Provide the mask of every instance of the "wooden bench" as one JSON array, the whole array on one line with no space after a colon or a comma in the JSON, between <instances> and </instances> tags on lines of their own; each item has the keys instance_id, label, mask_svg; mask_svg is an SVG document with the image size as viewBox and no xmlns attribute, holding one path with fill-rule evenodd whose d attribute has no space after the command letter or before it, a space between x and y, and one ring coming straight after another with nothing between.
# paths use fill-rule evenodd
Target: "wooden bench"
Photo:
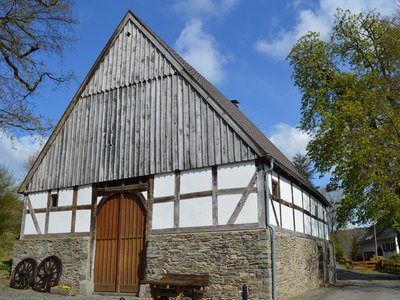
<instances>
[{"instance_id":1,"label":"wooden bench","mask_svg":"<svg viewBox=\"0 0 400 300\"><path fill-rule=\"evenodd\" d=\"M151 295L153 300L166 300L170 298L168 297L173 297L178 300L182 300L184 296L185 297L191 297L194 290L198 299L202 299L205 289L205 287L209 285L210 281L209 275L180 274L172 273L164 273L161 279L157 280L149 279L142 281L142 283L150 285Z\"/></svg>"}]
</instances>

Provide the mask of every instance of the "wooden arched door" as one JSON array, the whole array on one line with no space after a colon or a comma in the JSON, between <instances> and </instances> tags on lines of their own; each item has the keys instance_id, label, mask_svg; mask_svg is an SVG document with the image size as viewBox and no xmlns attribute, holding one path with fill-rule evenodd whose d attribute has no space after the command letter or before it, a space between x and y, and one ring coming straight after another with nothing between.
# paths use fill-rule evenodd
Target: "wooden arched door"
<instances>
[{"instance_id":1,"label":"wooden arched door","mask_svg":"<svg viewBox=\"0 0 400 300\"><path fill-rule=\"evenodd\" d=\"M138 292L140 281L143 277L144 271L144 246L145 224L145 208L138 195L128 193L114 194L108 198L99 206L96 224L96 243L94 273L94 290L100 292Z\"/></svg>"}]
</instances>

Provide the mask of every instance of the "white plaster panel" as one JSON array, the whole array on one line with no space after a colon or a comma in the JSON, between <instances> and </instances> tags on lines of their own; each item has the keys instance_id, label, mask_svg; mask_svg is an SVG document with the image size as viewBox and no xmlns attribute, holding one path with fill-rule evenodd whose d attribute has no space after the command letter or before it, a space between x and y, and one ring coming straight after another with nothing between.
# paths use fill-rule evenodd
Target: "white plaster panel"
<instances>
[{"instance_id":1,"label":"white plaster panel","mask_svg":"<svg viewBox=\"0 0 400 300\"><path fill-rule=\"evenodd\" d=\"M324 225L325 235L325 239L328 240L329 240L329 230L327 225L325 223Z\"/></svg>"},{"instance_id":2,"label":"white plaster panel","mask_svg":"<svg viewBox=\"0 0 400 300\"><path fill-rule=\"evenodd\" d=\"M305 229L305 234L311 235L312 234L312 230L311 217L307 215L304 215Z\"/></svg>"},{"instance_id":3,"label":"white plaster panel","mask_svg":"<svg viewBox=\"0 0 400 300\"><path fill-rule=\"evenodd\" d=\"M58 206L71 206L73 202L73 189L71 188L68 188L64 189L60 189L58 195Z\"/></svg>"},{"instance_id":4,"label":"white plaster panel","mask_svg":"<svg viewBox=\"0 0 400 300\"><path fill-rule=\"evenodd\" d=\"M282 227L290 230L294 230L293 223L293 212L292 208L288 207L284 205L281 205L282 213Z\"/></svg>"},{"instance_id":5,"label":"white plaster panel","mask_svg":"<svg viewBox=\"0 0 400 300\"><path fill-rule=\"evenodd\" d=\"M144 198L147 202L147 190L146 192L142 192L140 193Z\"/></svg>"},{"instance_id":6,"label":"white plaster panel","mask_svg":"<svg viewBox=\"0 0 400 300\"><path fill-rule=\"evenodd\" d=\"M152 228L152 229L156 229L173 228L174 226L174 202L167 202L163 203L155 203L153 206Z\"/></svg>"},{"instance_id":7,"label":"white plaster panel","mask_svg":"<svg viewBox=\"0 0 400 300\"><path fill-rule=\"evenodd\" d=\"M89 185L85 185L87 186L82 186L78 187L78 191L77 200L78 205L80 205L91 204L92 200L92 187Z\"/></svg>"},{"instance_id":8,"label":"white plaster panel","mask_svg":"<svg viewBox=\"0 0 400 300\"><path fill-rule=\"evenodd\" d=\"M280 222L280 207L278 202L274 201L269 201L269 220L270 224L277 226L276 217L277 217L278 218L278 222ZM274 210L275 208L276 216L275 218L275 216Z\"/></svg>"},{"instance_id":9,"label":"white plaster panel","mask_svg":"<svg viewBox=\"0 0 400 300\"><path fill-rule=\"evenodd\" d=\"M248 197L240 213L239 214L235 223L236 224L257 223L258 221L258 215L257 194L255 193L251 193Z\"/></svg>"},{"instance_id":10,"label":"white plaster panel","mask_svg":"<svg viewBox=\"0 0 400 300\"><path fill-rule=\"evenodd\" d=\"M218 189L236 188L241 187L246 187L249 183L256 170L254 162L245 162L247 163L234 164L228 165L218 166Z\"/></svg>"},{"instance_id":11,"label":"white plaster panel","mask_svg":"<svg viewBox=\"0 0 400 300\"><path fill-rule=\"evenodd\" d=\"M319 228L319 236L320 238L324 238L324 233L323 224L322 222L318 222Z\"/></svg>"},{"instance_id":12,"label":"white plaster panel","mask_svg":"<svg viewBox=\"0 0 400 300\"><path fill-rule=\"evenodd\" d=\"M302 207L302 192L300 188L295 184L293 184L293 192L294 204L300 207Z\"/></svg>"},{"instance_id":13,"label":"white plaster panel","mask_svg":"<svg viewBox=\"0 0 400 300\"><path fill-rule=\"evenodd\" d=\"M310 212L311 208L310 207L310 199L309 194L303 191L303 195L304 209L309 212Z\"/></svg>"},{"instance_id":14,"label":"white plaster panel","mask_svg":"<svg viewBox=\"0 0 400 300\"><path fill-rule=\"evenodd\" d=\"M292 202L292 198L291 187L290 181L285 178L281 176L280 179L280 198L284 200L291 203Z\"/></svg>"},{"instance_id":15,"label":"white plaster panel","mask_svg":"<svg viewBox=\"0 0 400 300\"><path fill-rule=\"evenodd\" d=\"M324 215L323 212L323 206L319 201L318 204L318 214L319 218L320 218L322 219Z\"/></svg>"},{"instance_id":16,"label":"white plaster panel","mask_svg":"<svg viewBox=\"0 0 400 300\"><path fill-rule=\"evenodd\" d=\"M303 222L303 213L300 211L296 209L295 210L295 227L297 232L299 232L304 233Z\"/></svg>"},{"instance_id":17,"label":"white plaster panel","mask_svg":"<svg viewBox=\"0 0 400 300\"><path fill-rule=\"evenodd\" d=\"M31 214L28 214L28 212L25 216L25 225L24 234L37 234L36 228L35 228ZM38 222L39 227L42 233L44 233L45 221L46 217L46 213L35 213L36 218ZM46 203L47 205L47 200Z\"/></svg>"},{"instance_id":18,"label":"white plaster panel","mask_svg":"<svg viewBox=\"0 0 400 300\"><path fill-rule=\"evenodd\" d=\"M103 198L103 196L98 196L97 199L97 204L99 204Z\"/></svg>"},{"instance_id":19,"label":"white plaster panel","mask_svg":"<svg viewBox=\"0 0 400 300\"><path fill-rule=\"evenodd\" d=\"M224 195L222 196L218 196L218 224L221 225L226 225L233 212L239 201L241 197L241 195Z\"/></svg>"},{"instance_id":20,"label":"white plaster panel","mask_svg":"<svg viewBox=\"0 0 400 300\"><path fill-rule=\"evenodd\" d=\"M212 177L211 168L206 168L202 169L189 171L182 171L180 181L181 179L180 190L180 194L195 192L211 190L212 188Z\"/></svg>"},{"instance_id":21,"label":"white plaster panel","mask_svg":"<svg viewBox=\"0 0 400 300\"><path fill-rule=\"evenodd\" d=\"M180 227L191 227L212 225L212 197L203 197L199 198L184 200L180 200L180 216L179 214L180 222Z\"/></svg>"},{"instance_id":22,"label":"white plaster panel","mask_svg":"<svg viewBox=\"0 0 400 300\"><path fill-rule=\"evenodd\" d=\"M311 209L310 211L313 216L316 216L317 210L317 201L311 196L310 195L311 202L310 200Z\"/></svg>"},{"instance_id":23,"label":"white plaster panel","mask_svg":"<svg viewBox=\"0 0 400 300\"><path fill-rule=\"evenodd\" d=\"M155 176L154 181L154 197L156 197L171 196L175 194L175 174L173 173L167 173L169 174L157 175Z\"/></svg>"},{"instance_id":24,"label":"white plaster panel","mask_svg":"<svg viewBox=\"0 0 400 300\"><path fill-rule=\"evenodd\" d=\"M37 192L39 193L35 193L29 194L29 198L33 208L47 208L47 201L48 193L46 192Z\"/></svg>"},{"instance_id":25,"label":"white plaster panel","mask_svg":"<svg viewBox=\"0 0 400 300\"><path fill-rule=\"evenodd\" d=\"M49 215L49 228L48 232L51 233L63 233L70 232L71 226L72 211L63 211L59 212L50 212Z\"/></svg>"},{"instance_id":26,"label":"white plaster panel","mask_svg":"<svg viewBox=\"0 0 400 300\"><path fill-rule=\"evenodd\" d=\"M77 210L76 213L76 219L75 228L75 232L90 232L91 211L92 210Z\"/></svg>"},{"instance_id":27,"label":"white plaster panel","mask_svg":"<svg viewBox=\"0 0 400 300\"><path fill-rule=\"evenodd\" d=\"M318 221L314 218L312 218L312 235L316 237L318 237Z\"/></svg>"}]
</instances>

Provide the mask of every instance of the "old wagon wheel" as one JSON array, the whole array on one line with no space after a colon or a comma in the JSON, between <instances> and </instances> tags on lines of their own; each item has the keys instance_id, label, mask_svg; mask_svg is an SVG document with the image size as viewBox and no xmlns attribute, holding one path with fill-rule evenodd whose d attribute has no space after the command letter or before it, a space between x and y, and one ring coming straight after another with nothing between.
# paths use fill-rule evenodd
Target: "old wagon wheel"
<instances>
[{"instance_id":1,"label":"old wagon wheel","mask_svg":"<svg viewBox=\"0 0 400 300\"><path fill-rule=\"evenodd\" d=\"M11 287L17 289L24 289L28 288L32 285L37 264L37 263L34 259L30 258L26 258L18 263L15 268L11 277L10 286Z\"/></svg>"},{"instance_id":2,"label":"old wagon wheel","mask_svg":"<svg viewBox=\"0 0 400 300\"><path fill-rule=\"evenodd\" d=\"M42 261L38 266L35 273L34 284L33 288L37 291L42 292L49 292L50 288L57 285L61 275L62 269L62 263L60 259L56 256L49 256Z\"/></svg>"}]
</instances>

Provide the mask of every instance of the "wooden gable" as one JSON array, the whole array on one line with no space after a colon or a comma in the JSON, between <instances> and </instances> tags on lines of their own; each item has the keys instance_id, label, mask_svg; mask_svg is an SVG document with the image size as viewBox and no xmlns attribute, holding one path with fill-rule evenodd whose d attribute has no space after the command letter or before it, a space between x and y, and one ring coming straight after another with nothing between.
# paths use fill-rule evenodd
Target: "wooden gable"
<instances>
[{"instance_id":1,"label":"wooden gable","mask_svg":"<svg viewBox=\"0 0 400 300\"><path fill-rule=\"evenodd\" d=\"M45 190L107 181L208 166L254 159L258 156L257 149L240 128L218 105L185 69L178 57L171 54L171 50L130 12L128 12L79 89L20 188L19 192Z\"/></svg>"}]
</instances>

